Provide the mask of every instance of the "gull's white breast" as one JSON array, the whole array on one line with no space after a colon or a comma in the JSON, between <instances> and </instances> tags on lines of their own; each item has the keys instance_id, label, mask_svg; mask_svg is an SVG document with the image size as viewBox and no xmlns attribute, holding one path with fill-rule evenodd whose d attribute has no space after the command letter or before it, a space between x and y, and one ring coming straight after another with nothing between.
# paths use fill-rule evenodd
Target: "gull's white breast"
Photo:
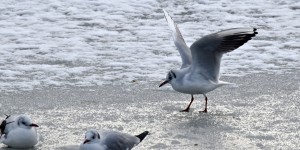
<instances>
[{"instance_id":1,"label":"gull's white breast","mask_svg":"<svg viewBox=\"0 0 300 150\"><path fill-rule=\"evenodd\" d=\"M220 86L218 83L218 81L213 81L206 78L200 74L193 74L188 71L190 70L185 70L183 71L179 70L180 72L177 73L178 77L178 78L172 80L170 83L171 84L173 89L179 92L189 94L205 94L215 89Z\"/></svg>"},{"instance_id":2,"label":"gull's white breast","mask_svg":"<svg viewBox=\"0 0 300 150\"><path fill-rule=\"evenodd\" d=\"M6 136L6 140L5 138L2 142L7 145L14 148L27 148L32 147L37 144L38 141L36 129L33 128L29 129L19 128L18 128L11 130Z\"/></svg>"},{"instance_id":3,"label":"gull's white breast","mask_svg":"<svg viewBox=\"0 0 300 150\"><path fill-rule=\"evenodd\" d=\"M101 144L100 145L100 141L99 143L89 143L83 144L83 142L80 146L80 150L107 150L106 146L105 146Z\"/></svg>"}]
</instances>

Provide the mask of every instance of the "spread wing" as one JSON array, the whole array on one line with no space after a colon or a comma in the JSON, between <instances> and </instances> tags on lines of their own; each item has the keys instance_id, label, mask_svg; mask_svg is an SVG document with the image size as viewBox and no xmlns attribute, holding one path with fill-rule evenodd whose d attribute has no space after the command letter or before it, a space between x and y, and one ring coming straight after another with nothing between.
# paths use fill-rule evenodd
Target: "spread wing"
<instances>
[{"instance_id":1,"label":"spread wing","mask_svg":"<svg viewBox=\"0 0 300 150\"><path fill-rule=\"evenodd\" d=\"M257 34L256 29L254 28L235 28L231 29L225 30L205 36L192 44L190 48L191 50L193 63L192 61L192 68L193 73L197 74L201 74L211 80L215 81L219 79L220 62L223 54L234 50L241 46L248 41Z\"/></svg>"},{"instance_id":2,"label":"spread wing","mask_svg":"<svg viewBox=\"0 0 300 150\"><path fill-rule=\"evenodd\" d=\"M182 63L181 68L184 68L190 66L192 61L191 51L186 44L181 34L179 29L178 29L177 25L172 19L168 13L164 10L163 9L165 17L165 18L168 24L168 25L172 32L172 36L174 41L174 43L178 50L181 56Z\"/></svg>"}]
</instances>

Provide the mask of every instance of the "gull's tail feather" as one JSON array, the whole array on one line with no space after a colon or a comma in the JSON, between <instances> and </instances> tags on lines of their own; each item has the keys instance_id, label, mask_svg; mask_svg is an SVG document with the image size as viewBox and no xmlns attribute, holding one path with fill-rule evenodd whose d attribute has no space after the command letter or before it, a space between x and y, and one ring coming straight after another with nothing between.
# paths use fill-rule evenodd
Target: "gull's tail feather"
<instances>
[{"instance_id":1,"label":"gull's tail feather","mask_svg":"<svg viewBox=\"0 0 300 150\"><path fill-rule=\"evenodd\" d=\"M148 134L149 136L149 132L148 131L144 131L144 132L138 135L135 136L138 137L140 139L140 143Z\"/></svg>"}]
</instances>

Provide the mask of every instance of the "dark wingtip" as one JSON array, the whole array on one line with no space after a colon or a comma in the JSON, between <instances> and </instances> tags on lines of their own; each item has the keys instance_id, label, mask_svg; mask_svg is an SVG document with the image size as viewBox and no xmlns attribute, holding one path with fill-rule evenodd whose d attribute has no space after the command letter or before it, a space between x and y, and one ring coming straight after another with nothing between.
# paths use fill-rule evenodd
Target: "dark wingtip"
<instances>
[{"instance_id":1,"label":"dark wingtip","mask_svg":"<svg viewBox=\"0 0 300 150\"><path fill-rule=\"evenodd\" d=\"M12 115L9 115L5 114L7 120L10 116Z\"/></svg>"},{"instance_id":2,"label":"dark wingtip","mask_svg":"<svg viewBox=\"0 0 300 150\"><path fill-rule=\"evenodd\" d=\"M148 134L149 136L149 132L148 131L144 131L144 132L138 135L135 136L138 137L140 139L140 143Z\"/></svg>"},{"instance_id":3,"label":"dark wingtip","mask_svg":"<svg viewBox=\"0 0 300 150\"><path fill-rule=\"evenodd\" d=\"M254 35L254 37L257 33L258 35L257 28L253 28Z\"/></svg>"}]
</instances>

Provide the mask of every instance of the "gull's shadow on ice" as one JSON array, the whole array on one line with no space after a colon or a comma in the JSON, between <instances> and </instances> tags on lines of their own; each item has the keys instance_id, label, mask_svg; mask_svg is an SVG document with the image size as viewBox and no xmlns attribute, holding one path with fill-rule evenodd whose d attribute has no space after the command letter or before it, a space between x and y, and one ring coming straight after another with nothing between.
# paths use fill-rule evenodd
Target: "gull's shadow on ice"
<instances>
[{"instance_id":1,"label":"gull's shadow on ice","mask_svg":"<svg viewBox=\"0 0 300 150\"><path fill-rule=\"evenodd\" d=\"M172 141L183 141L187 140L189 145L202 145L204 149L220 149L227 143L226 136L227 133L231 133L235 131L235 129L232 125L232 121L235 117L235 114L230 112L216 112L200 113L195 111L191 113L181 114L176 114L173 118L177 117L176 122L171 128L172 133Z\"/></svg>"},{"instance_id":2,"label":"gull's shadow on ice","mask_svg":"<svg viewBox=\"0 0 300 150\"><path fill-rule=\"evenodd\" d=\"M181 114L176 117L181 120L185 120L178 123L177 126L181 127L185 127L183 129L195 128L204 129L221 130L225 128L227 129L230 128L230 122L227 122L231 119L235 118L235 114L234 113L224 112L212 112L204 113L194 112L191 114L192 113L186 114Z\"/></svg>"}]
</instances>

